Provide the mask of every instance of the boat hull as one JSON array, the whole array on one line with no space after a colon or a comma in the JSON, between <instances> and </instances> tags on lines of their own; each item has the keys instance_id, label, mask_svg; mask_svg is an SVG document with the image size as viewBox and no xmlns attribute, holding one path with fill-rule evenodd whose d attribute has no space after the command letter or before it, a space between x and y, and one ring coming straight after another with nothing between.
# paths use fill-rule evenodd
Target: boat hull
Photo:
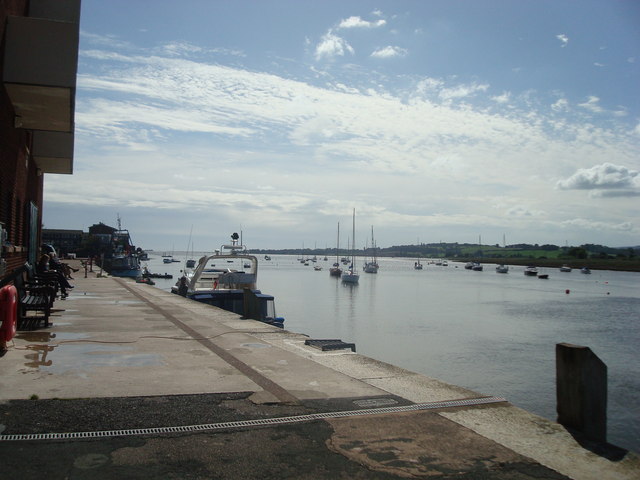
<instances>
[{"instance_id":1,"label":"boat hull","mask_svg":"<svg viewBox=\"0 0 640 480\"><path fill-rule=\"evenodd\" d=\"M240 315L244 317L254 319L272 325L283 328L284 318L275 316L274 296L263 294L258 290L245 291L241 290L213 290L215 291L187 293L186 298L210 305ZM178 293L173 288L171 292Z\"/></svg>"},{"instance_id":2,"label":"boat hull","mask_svg":"<svg viewBox=\"0 0 640 480\"><path fill-rule=\"evenodd\" d=\"M138 269L120 270L113 270L109 272L110 275L114 277L118 277L135 278L139 277L141 275L141 271L138 267Z\"/></svg>"},{"instance_id":3,"label":"boat hull","mask_svg":"<svg viewBox=\"0 0 640 480\"><path fill-rule=\"evenodd\" d=\"M356 284L359 282L359 275L350 273L346 273L342 274L341 279L343 283Z\"/></svg>"},{"instance_id":4,"label":"boat hull","mask_svg":"<svg viewBox=\"0 0 640 480\"><path fill-rule=\"evenodd\" d=\"M363 268L364 272L367 273L371 273L375 274L378 273L378 265L371 263L367 263Z\"/></svg>"},{"instance_id":5,"label":"boat hull","mask_svg":"<svg viewBox=\"0 0 640 480\"><path fill-rule=\"evenodd\" d=\"M141 269L139 259L135 256L131 255L129 256L120 255L107 259L105 259L104 268L111 276L118 277L136 278L141 275Z\"/></svg>"}]
</instances>

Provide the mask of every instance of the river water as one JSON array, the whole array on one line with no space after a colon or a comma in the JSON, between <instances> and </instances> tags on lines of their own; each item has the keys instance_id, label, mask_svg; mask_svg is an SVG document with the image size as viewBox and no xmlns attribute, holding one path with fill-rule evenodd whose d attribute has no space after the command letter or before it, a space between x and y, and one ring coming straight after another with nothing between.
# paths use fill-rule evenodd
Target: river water
<instances>
[{"instance_id":1,"label":"river water","mask_svg":"<svg viewBox=\"0 0 640 480\"><path fill-rule=\"evenodd\" d=\"M329 268L335 257L315 263L324 269L315 272L312 265L304 266L293 256L281 255L266 261L260 259L259 289L275 296L278 315L285 318L285 329L319 339L336 338L355 343L358 353L488 395L504 396L514 405L555 421L555 344L563 342L587 346L608 366L608 441L618 446L640 452L640 370L638 366L640 341L640 273L593 270L591 275L581 274L578 268L566 274L554 268L540 268L538 272L550 274L548 280L523 275L524 267L512 266L508 274L496 274L495 265L485 264L483 272L465 270L463 263L449 262L449 266L436 266L423 260L424 270L413 270L414 259L382 258L378 275L361 272L359 285L348 285L329 275ZM181 263L163 264L161 257L152 257L147 264L152 272L179 274L185 258L180 252ZM156 287L168 290L175 280L156 280Z\"/></svg>"}]
</instances>

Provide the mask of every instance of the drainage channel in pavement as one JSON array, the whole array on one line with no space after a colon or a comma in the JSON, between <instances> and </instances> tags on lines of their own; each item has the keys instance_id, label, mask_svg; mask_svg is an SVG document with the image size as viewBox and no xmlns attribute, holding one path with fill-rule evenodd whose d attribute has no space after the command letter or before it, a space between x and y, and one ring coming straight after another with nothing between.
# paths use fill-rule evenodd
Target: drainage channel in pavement
<instances>
[{"instance_id":1,"label":"drainage channel in pavement","mask_svg":"<svg viewBox=\"0 0 640 480\"><path fill-rule=\"evenodd\" d=\"M476 398L414 404L403 406L332 412L273 418L185 426L144 428L89 432L76 432L56 433L0 435L0 441L64 440L131 436L152 435L172 433L187 433L222 430L260 426L299 423L331 418L339 418L425 410L482 405L506 402L506 398L498 397L481 397Z\"/></svg>"}]
</instances>

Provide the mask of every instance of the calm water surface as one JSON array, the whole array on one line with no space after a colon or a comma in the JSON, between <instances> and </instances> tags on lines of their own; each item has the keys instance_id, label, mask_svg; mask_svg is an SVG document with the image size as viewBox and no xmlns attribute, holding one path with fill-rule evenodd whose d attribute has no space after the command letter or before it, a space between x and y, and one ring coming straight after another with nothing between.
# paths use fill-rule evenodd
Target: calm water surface
<instances>
[{"instance_id":1,"label":"calm water surface","mask_svg":"<svg viewBox=\"0 0 640 480\"><path fill-rule=\"evenodd\" d=\"M260 261L259 289L275 296L278 315L285 317L285 328L315 338L336 338L356 343L358 353L488 395L504 396L515 405L555 421L555 344L563 342L589 346L608 366L608 438L611 443L640 452L640 373L638 368L640 337L640 273L597 271L585 276L578 270L563 274L557 269L539 269L540 273L549 273L548 281L523 275L523 267L511 267L509 274L495 274L495 265L486 264L484 272L466 271L461 263L450 262L448 267L425 264L422 271L413 270L413 259L382 258L378 275L361 273L359 285L348 285L329 275L328 270L335 257L316 263L324 268L318 272L298 262L294 256L272 256L272 261ZM158 256L147 263L152 272L178 274L184 263L164 264ZM156 286L168 290L174 281L158 281Z\"/></svg>"}]
</instances>

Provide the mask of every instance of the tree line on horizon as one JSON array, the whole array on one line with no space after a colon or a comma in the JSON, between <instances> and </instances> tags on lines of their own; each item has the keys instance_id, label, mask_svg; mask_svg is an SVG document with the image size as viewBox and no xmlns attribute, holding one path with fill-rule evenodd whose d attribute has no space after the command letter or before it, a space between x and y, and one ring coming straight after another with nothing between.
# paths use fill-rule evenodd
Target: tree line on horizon
<instances>
[{"instance_id":1,"label":"tree line on horizon","mask_svg":"<svg viewBox=\"0 0 640 480\"><path fill-rule=\"evenodd\" d=\"M359 256L372 255L392 257L449 258L554 258L583 259L593 258L608 259L632 259L640 256L640 246L628 247L611 247L595 244L585 244L578 246L559 246L551 244L528 244L524 243L501 246L498 244L488 245L465 243L426 243L383 247L356 249L355 253ZM296 249L250 249L253 254L283 254L307 256L319 255L324 256L336 256L336 248L298 248ZM340 248L339 255L344 257L352 252Z\"/></svg>"}]
</instances>

